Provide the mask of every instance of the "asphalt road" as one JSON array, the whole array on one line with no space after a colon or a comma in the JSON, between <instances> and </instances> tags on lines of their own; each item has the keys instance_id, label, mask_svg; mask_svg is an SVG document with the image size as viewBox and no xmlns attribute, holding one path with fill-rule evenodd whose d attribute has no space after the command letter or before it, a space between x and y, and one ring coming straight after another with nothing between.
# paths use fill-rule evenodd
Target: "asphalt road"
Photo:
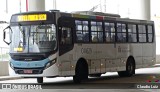
<instances>
[{"instance_id":1,"label":"asphalt road","mask_svg":"<svg viewBox=\"0 0 160 92\"><path fill-rule=\"evenodd\" d=\"M118 92L116 91L121 92L160 92L160 69L160 65L157 65L157 66L150 68L137 69L136 71L136 75L135 75L131 77L119 77L117 73L116 72L103 74L101 77L97 78L95 77L89 78L89 80L84 81L80 84L74 84L72 80L72 77L60 78L62 77L54 78L44 78L44 83L42 84L38 84L36 83L36 79L29 78L25 79L9 80L4 81L0 81L0 83L12 83L18 85L41 85L41 86L43 90L38 90L36 91L45 92L43 91L50 92L73 92L77 91L79 92L83 91L92 92ZM148 88L138 88L137 84L138 85L156 85L159 89L153 88L152 89ZM12 88L12 91L8 90L3 90L2 92L6 91L7 92L16 92L20 90L13 90ZM25 90L25 92L33 92L31 91L33 90ZM0 91L1 92L1 89Z\"/></svg>"}]
</instances>

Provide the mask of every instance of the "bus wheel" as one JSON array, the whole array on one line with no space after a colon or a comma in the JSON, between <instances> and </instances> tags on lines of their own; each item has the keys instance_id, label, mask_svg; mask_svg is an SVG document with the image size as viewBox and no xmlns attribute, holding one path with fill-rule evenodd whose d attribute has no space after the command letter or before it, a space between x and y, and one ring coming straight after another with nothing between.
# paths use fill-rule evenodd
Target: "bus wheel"
<instances>
[{"instance_id":1,"label":"bus wheel","mask_svg":"<svg viewBox=\"0 0 160 92\"><path fill-rule=\"evenodd\" d=\"M135 64L133 59L131 58L130 57L127 61L126 67L126 71L122 71L118 72L118 75L121 77L131 77L135 72Z\"/></svg>"},{"instance_id":2,"label":"bus wheel","mask_svg":"<svg viewBox=\"0 0 160 92\"><path fill-rule=\"evenodd\" d=\"M43 77L38 77L37 79L37 83L43 83Z\"/></svg>"},{"instance_id":3,"label":"bus wheel","mask_svg":"<svg viewBox=\"0 0 160 92\"><path fill-rule=\"evenodd\" d=\"M73 79L74 83L81 83L82 80L87 79L88 79L88 66L86 62L81 61L77 63L75 71L75 76L73 76Z\"/></svg>"}]
</instances>

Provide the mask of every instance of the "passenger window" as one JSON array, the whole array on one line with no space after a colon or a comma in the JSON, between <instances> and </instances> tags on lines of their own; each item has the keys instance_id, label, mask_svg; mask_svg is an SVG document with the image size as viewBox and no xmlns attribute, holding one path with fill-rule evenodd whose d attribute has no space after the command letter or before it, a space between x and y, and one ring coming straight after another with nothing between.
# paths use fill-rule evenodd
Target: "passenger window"
<instances>
[{"instance_id":1,"label":"passenger window","mask_svg":"<svg viewBox=\"0 0 160 92\"><path fill-rule=\"evenodd\" d=\"M76 25L76 32L77 42L89 42L89 34L88 21L81 21L77 20L75 21Z\"/></svg>"},{"instance_id":2,"label":"passenger window","mask_svg":"<svg viewBox=\"0 0 160 92\"><path fill-rule=\"evenodd\" d=\"M138 25L139 38L139 42L147 42L146 37L146 29L145 25Z\"/></svg>"},{"instance_id":3,"label":"passenger window","mask_svg":"<svg viewBox=\"0 0 160 92\"><path fill-rule=\"evenodd\" d=\"M114 23L105 22L105 41L108 42L115 42L115 30Z\"/></svg>"},{"instance_id":4,"label":"passenger window","mask_svg":"<svg viewBox=\"0 0 160 92\"><path fill-rule=\"evenodd\" d=\"M103 42L103 33L102 22L97 22L91 21L91 34L92 42Z\"/></svg>"},{"instance_id":5,"label":"passenger window","mask_svg":"<svg viewBox=\"0 0 160 92\"><path fill-rule=\"evenodd\" d=\"M117 23L117 42L126 42L126 24Z\"/></svg>"},{"instance_id":6,"label":"passenger window","mask_svg":"<svg viewBox=\"0 0 160 92\"><path fill-rule=\"evenodd\" d=\"M136 25L132 24L128 24L128 42L137 42L137 34Z\"/></svg>"},{"instance_id":7,"label":"passenger window","mask_svg":"<svg viewBox=\"0 0 160 92\"><path fill-rule=\"evenodd\" d=\"M146 26L148 27L148 42L153 42L153 30L151 25Z\"/></svg>"}]
</instances>

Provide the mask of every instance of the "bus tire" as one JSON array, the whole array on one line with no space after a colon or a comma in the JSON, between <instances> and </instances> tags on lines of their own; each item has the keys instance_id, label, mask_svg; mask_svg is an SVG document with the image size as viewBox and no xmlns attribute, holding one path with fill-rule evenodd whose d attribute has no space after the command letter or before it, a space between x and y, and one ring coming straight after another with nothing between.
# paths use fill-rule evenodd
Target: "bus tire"
<instances>
[{"instance_id":1,"label":"bus tire","mask_svg":"<svg viewBox=\"0 0 160 92\"><path fill-rule=\"evenodd\" d=\"M37 83L43 83L43 77L38 77L37 79Z\"/></svg>"},{"instance_id":2,"label":"bus tire","mask_svg":"<svg viewBox=\"0 0 160 92\"><path fill-rule=\"evenodd\" d=\"M119 71L118 74L120 77L131 77L134 73L135 75L135 66L134 59L130 58L127 60L126 69L126 71Z\"/></svg>"},{"instance_id":3,"label":"bus tire","mask_svg":"<svg viewBox=\"0 0 160 92\"><path fill-rule=\"evenodd\" d=\"M73 79L74 83L81 83L82 80L88 79L88 65L86 61L82 60L81 60L77 63L75 71L75 76L74 74Z\"/></svg>"},{"instance_id":4,"label":"bus tire","mask_svg":"<svg viewBox=\"0 0 160 92\"><path fill-rule=\"evenodd\" d=\"M74 77L73 75L73 79L74 83L81 83L81 81L80 77L75 75Z\"/></svg>"}]
</instances>

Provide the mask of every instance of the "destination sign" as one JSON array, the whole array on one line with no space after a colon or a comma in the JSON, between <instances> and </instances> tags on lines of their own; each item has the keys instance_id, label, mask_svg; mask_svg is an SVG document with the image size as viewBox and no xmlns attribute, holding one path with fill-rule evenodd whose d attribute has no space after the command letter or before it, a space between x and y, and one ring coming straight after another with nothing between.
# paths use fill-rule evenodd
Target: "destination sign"
<instances>
[{"instance_id":1,"label":"destination sign","mask_svg":"<svg viewBox=\"0 0 160 92\"><path fill-rule=\"evenodd\" d=\"M21 21L40 21L47 20L47 15L45 14L32 14L28 15L20 15L19 14L18 19L19 23Z\"/></svg>"}]
</instances>

